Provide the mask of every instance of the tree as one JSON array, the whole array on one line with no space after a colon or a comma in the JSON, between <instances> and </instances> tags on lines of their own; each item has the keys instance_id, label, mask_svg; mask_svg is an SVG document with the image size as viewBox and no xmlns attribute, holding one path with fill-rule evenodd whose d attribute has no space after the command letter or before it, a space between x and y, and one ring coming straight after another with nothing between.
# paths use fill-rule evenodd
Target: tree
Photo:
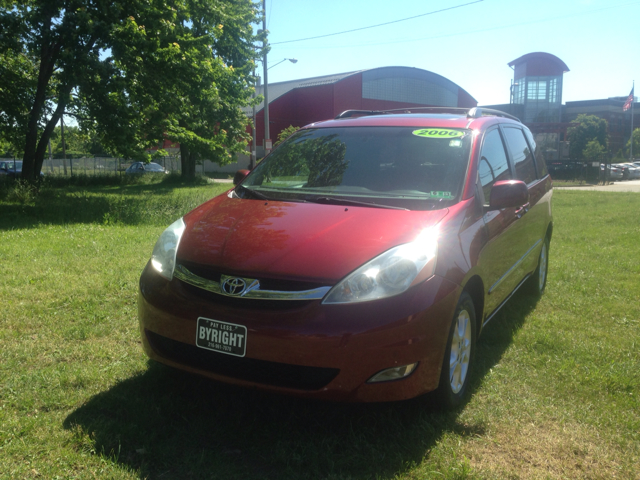
<instances>
[{"instance_id":1,"label":"tree","mask_svg":"<svg viewBox=\"0 0 640 480\"><path fill-rule=\"evenodd\" d=\"M83 131L77 126L64 126L64 136L65 152L68 157L90 156L105 152L97 138L89 131ZM50 137L53 158L62 158L63 151L61 130L60 126L56 126Z\"/></svg>"},{"instance_id":2,"label":"tree","mask_svg":"<svg viewBox=\"0 0 640 480\"><path fill-rule=\"evenodd\" d=\"M635 158L640 157L640 128L635 128L630 140L627 142L626 149L628 154L631 146L631 141L633 141L633 147L632 151Z\"/></svg>"},{"instance_id":3,"label":"tree","mask_svg":"<svg viewBox=\"0 0 640 480\"><path fill-rule=\"evenodd\" d=\"M575 121L580 124L574 127L570 127L567 131L567 136L570 143L569 149L571 157L578 160L583 160L585 148L590 141L596 140L605 150L608 144L607 121L594 115L590 115L580 114Z\"/></svg>"},{"instance_id":4,"label":"tree","mask_svg":"<svg viewBox=\"0 0 640 480\"><path fill-rule=\"evenodd\" d=\"M0 139L0 158L5 158L14 156L16 152L15 147L8 141L1 138Z\"/></svg>"},{"instance_id":5,"label":"tree","mask_svg":"<svg viewBox=\"0 0 640 480\"><path fill-rule=\"evenodd\" d=\"M585 148L582 153L583 154L583 158L589 162L601 162L603 157L606 152L605 148L596 140L592 140L587 143Z\"/></svg>"},{"instance_id":6,"label":"tree","mask_svg":"<svg viewBox=\"0 0 640 480\"><path fill-rule=\"evenodd\" d=\"M291 124L290 126L284 129L279 133L277 137L277 141L274 143L274 147L278 145L299 130L299 127L295 127Z\"/></svg>"},{"instance_id":7,"label":"tree","mask_svg":"<svg viewBox=\"0 0 640 480\"><path fill-rule=\"evenodd\" d=\"M189 160L196 155L216 155L224 163L234 151L241 151L247 139L245 131L248 120L239 109L251 103L253 58L261 53L253 48L254 36L250 25L256 22L258 13L249 0L4 0L0 4L0 76L3 80L0 92L0 135L15 144L24 146L23 178L34 180L39 174L49 138L63 114L75 115L82 129L96 129L106 147L123 156L134 158L145 155L144 148L156 144L165 136L184 145Z\"/></svg>"}]
</instances>

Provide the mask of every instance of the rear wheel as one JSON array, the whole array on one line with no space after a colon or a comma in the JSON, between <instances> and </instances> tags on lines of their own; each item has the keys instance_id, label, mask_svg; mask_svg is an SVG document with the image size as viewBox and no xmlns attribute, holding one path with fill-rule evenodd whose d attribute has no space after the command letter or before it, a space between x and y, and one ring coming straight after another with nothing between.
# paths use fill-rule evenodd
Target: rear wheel
<instances>
[{"instance_id":1,"label":"rear wheel","mask_svg":"<svg viewBox=\"0 0 640 480\"><path fill-rule=\"evenodd\" d=\"M548 268L549 251L550 243L548 235L544 240L539 258L538 265L534 273L530 278L528 282L529 291L535 295L539 296L543 294L546 287Z\"/></svg>"},{"instance_id":2,"label":"rear wheel","mask_svg":"<svg viewBox=\"0 0 640 480\"><path fill-rule=\"evenodd\" d=\"M463 292L458 302L450 330L443 362L439 386L437 392L439 403L446 408L452 408L462 404L467 393L473 358L475 351L476 329L476 317L472 298L467 292Z\"/></svg>"}]
</instances>

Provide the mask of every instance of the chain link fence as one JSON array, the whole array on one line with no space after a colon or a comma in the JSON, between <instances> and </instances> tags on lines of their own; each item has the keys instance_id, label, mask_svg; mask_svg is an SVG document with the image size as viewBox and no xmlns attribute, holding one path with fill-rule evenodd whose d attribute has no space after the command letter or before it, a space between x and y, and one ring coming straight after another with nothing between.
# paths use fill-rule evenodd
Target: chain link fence
<instances>
[{"instance_id":1,"label":"chain link fence","mask_svg":"<svg viewBox=\"0 0 640 480\"><path fill-rule=\"evenodd\" d=\"M110 157L95 157L88 157L61 159L51 159L45 158L42 167L42 172L46 175L58 175L62 176L81 175L123 175L125 171L134 161L120 158ZM171 173L181 173L181 164L179 156L166 156L153 161L161 165ZM21 159L13 158L0 158L0 162L19 162L21 165Z\"/></svg>"},{"instance_id":2,"label":"chain link fence","mask_svg":"<svg viewBox=\"0 0 640 480\"><path fill-rule=\"evenodd\" d=\"M86 157L62 159L53 159L45 158L42 167L43 175L57 175L61 176L82 175L121 175L135 161L112 157L97 157ZM248 155L239 155L238 162L223 166L209 160L198 161L196 167L196 173L204 175L231 176L239 169L248 168L249 160ZM181 174L181 162L179 154L156 158L152 161L161 165L170 173ZM19 162L18 169L20 169L21 158L0 158L0 162Z\"/></svg>"},{"instance_id":3,"label":"chain link fence","mask_svg":"<svg viewBox=\"0 0 640 480\"><path fill-rule=\"evenodd\" d=\"M58 159L45 159L42 168L42 172L46 175L60 175L64 176L77 175L123 175L125 171L134 161L120 158L108 157L80 157L82 158ZM180 158L176 156L168 156L154 160L154 162L160 164L168 171L172 173L181 173L181 167Z\"/></svg>"},{"instance_id":4,"label":"chain link fence","mask_svg":"<svg viewBox=\"0 0 640 480\"><path fill-rule=\"evenodd\" d=\"M614 180L629 179L628 175L622 176L611 172L612 165L628 163L628 160L611 158L609 155L605 154L598 158L587 161L576 161L571 159L558 161L547 162L549 172L554 179L563 180L581 180L593 182L604 182Z\"/></svg>"}]
</instances>

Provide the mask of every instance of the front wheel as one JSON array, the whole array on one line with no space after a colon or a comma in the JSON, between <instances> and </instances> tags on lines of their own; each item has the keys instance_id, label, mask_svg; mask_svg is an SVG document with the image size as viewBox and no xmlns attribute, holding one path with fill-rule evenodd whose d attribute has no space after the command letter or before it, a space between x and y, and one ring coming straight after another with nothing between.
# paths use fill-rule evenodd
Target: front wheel
<instances>
[{"instance_id":1,"label":"front wheel","mask_svg":"<svg viewBox=\"0 0 640 480\"><path fill-rule=\"evenodd\" d=\"M443 362L439 386L437 392L439 403L446 408L452 408L462 404L467 393L472 363L475 352L476 328L476 318L473 300L467 292L463 292L458 302L450 330Z\"/></svg>"}]
</instances>

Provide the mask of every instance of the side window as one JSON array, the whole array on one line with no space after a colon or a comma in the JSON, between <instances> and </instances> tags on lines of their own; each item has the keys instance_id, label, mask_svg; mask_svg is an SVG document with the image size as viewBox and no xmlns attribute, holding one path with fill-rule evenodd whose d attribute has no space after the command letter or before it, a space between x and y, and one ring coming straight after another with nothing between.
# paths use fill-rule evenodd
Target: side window
<instances>
[{"instance_id":1,"label":"side window","mask_svg":"<svg viewBox=\"0 0 640 480\"><path fill-rule=\"evenodd\" d=\"M497 180L507 180L511 178L511 172L508 165L508 162L503 143L498 129L494 129L486 133L483 144L478 167L479 176L485 199L485 204L489 203L491 187Z\"/></svg>"},{"instance_id":2,"label":"side window","mask_svg":"<svg viewBox=\"0 0 640 480\"><path fill-rule=\"evenodd\" d=\"M538 179L544 178L548 173L545 160L541 150L538 147L531 133L528 129L524 129L525 135L534 153L538 175Z\"/></svg>"},{"instance_id":3,"label":"side window","mask_svg":"<svg viewBox=\"0 0 640 480\"><path fill-rule=\"evenodd\" d=\"M536 172L533 155L528 145L521 129L510 127L505 127L504 130L509 150L513 159L515 168L516 178L528 184L536 180Z\"/></svg>"}]
</instances>

